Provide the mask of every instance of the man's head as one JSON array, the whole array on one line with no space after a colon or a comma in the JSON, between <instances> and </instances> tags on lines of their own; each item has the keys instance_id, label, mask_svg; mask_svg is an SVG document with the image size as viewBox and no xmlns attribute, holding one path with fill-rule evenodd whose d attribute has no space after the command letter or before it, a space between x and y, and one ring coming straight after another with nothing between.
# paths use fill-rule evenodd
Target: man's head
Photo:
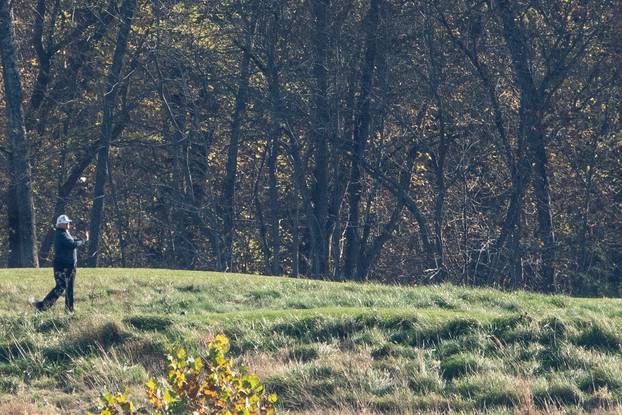
<instances>
[{"instance_id":1,"label":"man's head","mask_svg":"<svg viewBox=\"0 0 622 415\"><path fill-rule=\"evenodd\" d=\"M66 230L70 228L72 221L73 220L70 220L68 216L63 214L58 217L56 221L56 227L61 229L65 229Z\"/></svg>"}]
</instances>

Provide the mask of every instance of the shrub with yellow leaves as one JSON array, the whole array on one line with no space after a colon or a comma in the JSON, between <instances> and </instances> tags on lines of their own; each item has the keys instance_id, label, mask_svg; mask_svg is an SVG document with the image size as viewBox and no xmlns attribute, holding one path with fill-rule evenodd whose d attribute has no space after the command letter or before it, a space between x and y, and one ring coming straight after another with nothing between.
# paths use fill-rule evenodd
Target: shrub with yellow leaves
<instances>
[{"instance_id":1,"label":"shrub with yellow leaves","mask_svg":"<svg viewBox=\"0 0 622 415\"><path fill-rule=\"evenodd\" d=\"M229 350L229 341L225 336L219 335L209 342L205 361L199 357L189 357L183 348L167 353L168 370L165 378L149 380L146 384L146 390L149 408L137 408L128 398L127 393L112 394L108 393L103 394L100 400L98 415L133 415L137 414L160 415L179 415L183 414L202 415L222 414L227 415L270 415L276 413L274 406L277 398L274 394L268 395L256 375L247 373L245 369L235 370L233 359L226 357Z\"/></svg>"}]
</instances>

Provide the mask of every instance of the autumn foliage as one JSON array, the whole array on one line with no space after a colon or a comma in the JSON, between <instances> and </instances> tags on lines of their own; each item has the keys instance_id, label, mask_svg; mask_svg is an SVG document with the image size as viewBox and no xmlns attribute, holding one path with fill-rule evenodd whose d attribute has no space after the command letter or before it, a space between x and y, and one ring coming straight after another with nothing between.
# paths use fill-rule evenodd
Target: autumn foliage
<instances>
[{"instance_id":1,"label":"autumn foliage","mask_svg":"<svg viewBox=\"0 0 622 415\"><path fill-rule=\"evenodd\" d=\"M206 358L189 356L184 348L167 353L168 369L165 378L149 380L145 385L148 403L146 407L139 407L130 400L127 392L114 394L107 392L102 394L97 411L97 415L131 415L138 414L161 415L179 415L183 414L204 415L212 414L267 415L276 413L274 406L277 399L275 394L268 395L257 376L235 368L233 360L227 356L229 341L227 337L219 335L209 342Z\"/></svg>"}]
</instances>

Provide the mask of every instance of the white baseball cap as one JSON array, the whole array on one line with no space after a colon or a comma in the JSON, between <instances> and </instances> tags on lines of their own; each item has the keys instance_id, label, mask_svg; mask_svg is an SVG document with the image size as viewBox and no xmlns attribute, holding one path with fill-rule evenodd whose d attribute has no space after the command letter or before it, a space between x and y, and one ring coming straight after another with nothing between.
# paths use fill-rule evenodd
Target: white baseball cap
<instances>
[{"instance_id":1,"label":"white baseball cap","mask_svg":"<svg viewBox=\"0 0 622 415\"><path fill-rule=\"evenodd\" d=\"M57 226L61 224L67 224L72 222L72 221L68 216L63 214L64 215L61 215L57 218L56 223Z\"/></svg>"}]
</instances>

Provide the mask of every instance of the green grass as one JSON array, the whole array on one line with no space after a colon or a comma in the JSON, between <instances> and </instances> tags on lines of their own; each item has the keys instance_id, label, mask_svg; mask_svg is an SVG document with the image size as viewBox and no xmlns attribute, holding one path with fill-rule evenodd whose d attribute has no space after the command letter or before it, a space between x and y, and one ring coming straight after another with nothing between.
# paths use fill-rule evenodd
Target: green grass
<instances>
[{"instance_id":1,"label":"green grass","mask_svg":"<svg viewBox=\"0 0 622 415\"><path fill-rule=\"evenodd\" d=\"M451 286L403 287L229 274L142 269L79 269L76 282L76 314L64 315L62 300L49 312L35 315L27 301L32 295L39 299L53 286L50 269L32 270L0 269L0 413L83 414L102 390L116 391L127 387L138 402L143 398L142 385L149 376L161 374L164 366L162 356L169 346L182 345L200 355L211 335L223 333L232 338L232 352L237 360L257 372L270 390L279 393L281 413L512 413L518 411L569 413L622 410L622 300L613 299L584 299Z\"/></svg>"}]
</instances>

